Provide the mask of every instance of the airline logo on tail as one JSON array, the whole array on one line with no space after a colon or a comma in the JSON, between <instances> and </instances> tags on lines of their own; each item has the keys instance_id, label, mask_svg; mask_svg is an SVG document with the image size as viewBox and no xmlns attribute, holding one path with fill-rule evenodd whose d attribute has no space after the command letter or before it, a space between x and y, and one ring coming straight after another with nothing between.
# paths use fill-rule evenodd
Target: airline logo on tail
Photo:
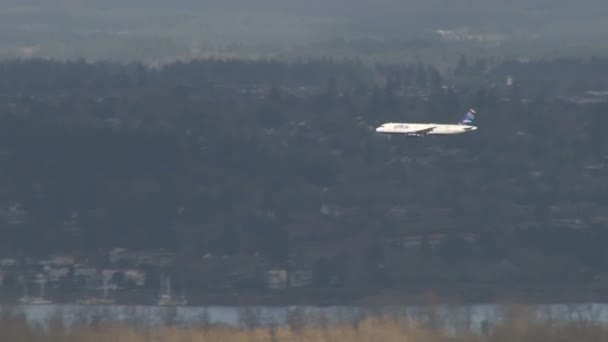
<instances>
[{"instance_id":1,"label":"airline logo on tail","mask_svg":"<svg viewBox=\"0 0 608 342\"><path fill-rule=\"evenodd\" d=\"M475 115L476 113L474 109L470 109L465 115L463 119L459 122L459 124L464 125L468 125L472 124L475 118Z\"/></svg>"}]
</instances>

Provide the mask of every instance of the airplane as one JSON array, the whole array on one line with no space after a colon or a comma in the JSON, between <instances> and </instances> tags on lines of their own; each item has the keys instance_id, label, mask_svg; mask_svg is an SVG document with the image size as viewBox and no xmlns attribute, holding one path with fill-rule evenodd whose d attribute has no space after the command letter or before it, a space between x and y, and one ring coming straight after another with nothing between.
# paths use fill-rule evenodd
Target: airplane
<instances>
[{"instance_id":1,"label":"airplane","mask_svg":"<svg viewBox=\"0 0 608 342\"><path fill-rule=\"evenodd\" d=\"M476 111L474 109L470 109L465 115L463 119L457 124L418 123L392 123L394 122L385 123L376 128L376 132L387 134L399 134L404 134L408 136L446 135L460 134L476 130L478 128L472 125L475 118Z\"/></svg>"}]
</instances>

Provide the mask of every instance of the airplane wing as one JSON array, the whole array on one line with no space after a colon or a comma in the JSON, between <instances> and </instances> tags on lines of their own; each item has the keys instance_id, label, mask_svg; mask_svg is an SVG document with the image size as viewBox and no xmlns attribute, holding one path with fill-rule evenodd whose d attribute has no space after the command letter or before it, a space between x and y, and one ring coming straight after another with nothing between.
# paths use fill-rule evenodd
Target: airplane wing
<instances>
[{"instance_id":1,"label":"airplane wing","mask_svg":"<svg viewBox=\"0 0 608 342\"><path fill-rule=\"evenodd\" d=\"M417 130L408 131L407 134L414 135L425 135L429 133L436 128L436 126L433 126L429 127Z\"/></svg>"}]
</instances>

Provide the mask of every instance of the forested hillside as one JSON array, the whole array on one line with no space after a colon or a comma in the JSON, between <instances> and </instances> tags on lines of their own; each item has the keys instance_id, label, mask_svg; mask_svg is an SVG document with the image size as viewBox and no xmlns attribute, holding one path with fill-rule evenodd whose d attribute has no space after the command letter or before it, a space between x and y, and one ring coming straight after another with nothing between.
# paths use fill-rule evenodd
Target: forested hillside
<instances>
[{"instance_id":1,"label":"forested hillside","mask_svg":"<svg viewBox=\"0 0 608 342\"><path fill-rule=\"evenodd\" d=\"M490 277L484 267L518 279L579 279L604 272L608 215L608 185L606 172L608 107L605 95L608 59L572 60L494 63L462 60L452 73L443 73L428 65L374 65L327 59L295 62L222 60L201 60L153 69L142 65L31 60L7 61L0 64L0 169L1 247L6 253L83 252L105 247L164 248L186 255L259 255L273 264L329 262L325 267L349 273L359 282L371 281L385 286L409 277L459 279ZM479 129L474 133L451 137L408 138L379 136L372 128L385 120L457 122L469 107L477 108ZM399 242L417 234L446 234L454 239L423 259L402 256ZM456 232L480 237L474 245L463 244ZM427 261L439 275L419 268ZM400 274L413 262L411 275ZM509 74L514 83L505 84Z\"/></svg>"}]
</instances>

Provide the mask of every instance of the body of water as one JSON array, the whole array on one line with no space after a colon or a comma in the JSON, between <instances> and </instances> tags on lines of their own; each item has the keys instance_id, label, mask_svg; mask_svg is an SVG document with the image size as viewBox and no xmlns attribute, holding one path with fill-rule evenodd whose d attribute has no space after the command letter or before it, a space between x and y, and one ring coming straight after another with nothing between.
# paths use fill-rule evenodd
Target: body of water
<instances>
[{"instance_id":1,"label":"body of water","mask_svg":"<svg viewBox=\"0 0 608 342\"><path fill-rule=\"evenodd\" d=\"M468 330L478 331L484 327L496 323L510 315L532 315L537 318L567 321L583 319L608 324L608 304L591 304L565 304L519 305L508 306L492 304L482 305L386 307L366 307L344 306L321 307L305 306L277 307L251 306L244 307L224 306L197 307L191 306L167 307L152 306L90 305L30 305L0 306L3 315L23 315L30 324L45 326L58 317L68 326L79 323L89 324L115 322L138 327L150 327L166 325L195 326L207 326L213 324L222 324L236 327L241 326L252 327L290 324L293 319L305 320L306 324L319 325L342 323L355 325L359 320L372 316L386 315L414 320L431 327L457 331Z\"/></svg>"}]
</instances>

